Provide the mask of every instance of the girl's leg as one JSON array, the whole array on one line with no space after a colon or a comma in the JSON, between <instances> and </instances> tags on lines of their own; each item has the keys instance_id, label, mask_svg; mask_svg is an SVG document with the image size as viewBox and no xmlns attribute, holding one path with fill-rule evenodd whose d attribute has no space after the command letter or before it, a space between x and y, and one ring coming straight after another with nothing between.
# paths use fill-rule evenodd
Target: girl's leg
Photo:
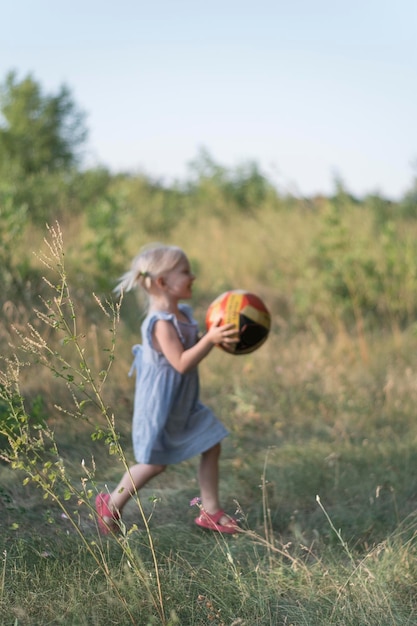
<instances>
[{"instance_id":1,"label":"girl's leg","mask_svg":"<svg viewBox=\"0 0 417 626\"><path fill-rule=\"evenodd\" d=\"M219 500L219 459L221 451L220 442L202 454L199 469L199 481L202 505L203 509L210 514L217 513L221 508ZM219 523L227 526L232 522L229 516L225 515L220 518Z\"/></svg>"},{"instance_id":2,"label":"girl's leg","mask_svg":"<svg viewBox=\"0 0 417 626\"><path fill-rule=\"evenodd\" d=\"M148 481L165 470L166 466L162 465L153 465L140 463L131 467L123 476L119 484L116 488L110 495L109 508L113 511L117 511L120 513L131 496L138 492Z\"/></svg>"}]
</instances>

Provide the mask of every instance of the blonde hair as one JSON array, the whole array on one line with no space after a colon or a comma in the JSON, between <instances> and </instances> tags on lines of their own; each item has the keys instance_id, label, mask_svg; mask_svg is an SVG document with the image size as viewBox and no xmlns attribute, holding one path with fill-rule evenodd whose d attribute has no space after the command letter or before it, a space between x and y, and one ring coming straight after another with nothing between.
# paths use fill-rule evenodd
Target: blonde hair
<instances>
[{"instance_id":1,"label":"blonde hair","mask_svg":"<svg viewBox=\"0 0 417 626\"><path fill-rule=\"evenodd\" d=\"M138 255L132 261L130 270L123 275L114 289L115 294L120 294L131 290L137 286L140 286L147 293L151 287L152 281L163 275L171 270L182 260L187 257L184 252L180 247L154 243L141 249Z\"/></svg>"}]
</instances>

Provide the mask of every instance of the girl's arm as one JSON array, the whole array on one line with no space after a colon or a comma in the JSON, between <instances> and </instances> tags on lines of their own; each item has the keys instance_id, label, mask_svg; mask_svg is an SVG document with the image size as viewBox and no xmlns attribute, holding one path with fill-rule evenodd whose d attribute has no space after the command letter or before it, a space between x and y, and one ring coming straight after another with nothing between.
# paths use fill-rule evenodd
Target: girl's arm
<instances>
[{"instance_id":1,"label":"girl's arm","mask_svg":"<svg viewBox=\"0 0 417 626\"><path fill-rule=\"evenodd\" d=\"M195 345L188 349L184 349L174 326L170 321L164 320L158 320L155 324L153 333L155 345L164 355L168 361L179 373L184 374L198 365L203 358L207 356L212 349L214 345L223 343L231 345L238 341L238 334L235 326L231 324L219 326L220 321L213 325L208 331Z\"/></svg>"}]
</instances>

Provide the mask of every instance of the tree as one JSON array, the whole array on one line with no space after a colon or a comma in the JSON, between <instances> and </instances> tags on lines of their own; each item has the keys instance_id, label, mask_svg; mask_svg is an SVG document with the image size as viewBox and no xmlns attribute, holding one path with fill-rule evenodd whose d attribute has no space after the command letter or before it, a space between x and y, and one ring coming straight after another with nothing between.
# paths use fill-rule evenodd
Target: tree
<instances>
[{"instance_id":1,"label":"tree","mask_svg":"<svg viewBox=\"0 0 417 626\"><path fill-rule=\"evenodd\" d=\"M277 199L277 192L261 171L256 162L251 161L245 162L232 169L217 165L207 150L203 148L199 153L196 159L189 164L193 180L188 190L195 195L206 198L212 207L218 206L219 211L224 211L226 206L229 212L232 204L241 212L254 213L268 199Z\"/></svg>"},{"instance_id":2,"label":"tree","mask_svg":"<svg viewBox=\"0 0 417 626\"><path fill-rule=\"evenodd\" d=\"M76 165L80 159L79 149L86 140L87 131L84 125L85 114L78 109L73 100L69 89L63 84L56 95L44 94L40 85L29 75L21 81L18 80L15 72L10 72L0 87L0 171L18 172L25 175L35 174L44 171L51 172L69 168Z\"/></svg>"}]
</instances>

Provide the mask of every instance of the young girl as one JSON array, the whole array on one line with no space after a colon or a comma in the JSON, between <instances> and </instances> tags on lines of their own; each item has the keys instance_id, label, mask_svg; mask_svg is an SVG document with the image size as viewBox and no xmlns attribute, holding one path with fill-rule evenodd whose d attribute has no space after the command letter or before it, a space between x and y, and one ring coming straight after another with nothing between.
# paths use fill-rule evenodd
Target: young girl
<instances>
[{"instance_id":1,"label":"young girl","mask_svg":"<svg viewBox=\"0 0 417 626\"><path fill-rule=\"evenodd\" d=\"M116 489L111 493L99 493L96 499L99 526L102 533L116 532L122 511L131 496L135 494L152 478L164 471L167 465L177 463L201 453L198 476L201 496L201 512L194 522L204 528L224 533L235 533L238 529L237 522L221 509L218 495L220 442L228 433L211 411L199 401L199 382L197 366L209 353L215 344L232 344L239 340L234 325L214 325L198 340L198 327L189 306L178 301L191 299L194 279L186 254L178 247L155 244L142 250L132 263L131 270L124 275L114 291L121 293L139 285L147 294L149 301L148 313L142 325L142 345L134 345L133 352L135 356L132 368L136 370L136 385L133 422L133 444L136 463L125 473Z\"/></svg>"}]
</instances>

